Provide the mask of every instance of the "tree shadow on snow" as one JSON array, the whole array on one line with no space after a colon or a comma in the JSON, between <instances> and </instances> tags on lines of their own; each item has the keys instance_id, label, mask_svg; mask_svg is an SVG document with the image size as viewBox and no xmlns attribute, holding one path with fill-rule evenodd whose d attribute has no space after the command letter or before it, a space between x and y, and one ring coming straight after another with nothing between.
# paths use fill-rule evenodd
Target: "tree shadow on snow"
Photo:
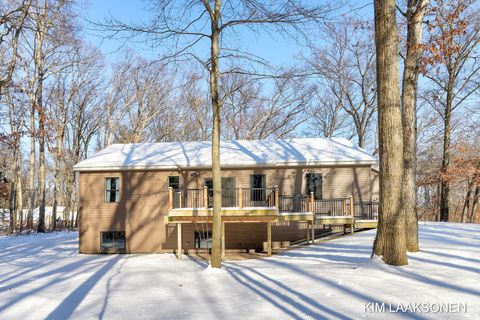
<instances>
[{"instance_id":1,"label":"tree shadow on snow","mask_svg":"<svg viewBox=\"0 0 480 320\"><path fill-rule=\"evenodd\" d=\"M94 286L98 284L101 279L108 271L112 269L115 264L119 261L121 255L116 255L116 256L106 261L104 265L94 273L72 292L45 318L50 320L57 319L64 319L69 318ZM107 305L109 293L107 290L106 297L106 302L104 299L104 304L102 308L103 313Z\"/></svg>"},{"instance_id":2,"label":"tree shadow on snow","mask_svg":"<svg viewBox=\"0 0 480 320\"><path fill-rule=\"evenodd\" d=\"M303 319L306 314L315 318L322 319L334 318L345 319L352 319L351 317L321 303L320 299L310 297L298 290L293 289L292 286L286 285L259 271L259 269L254 267L247 267L237 263L227 263L226 268L234 280L287 314L290 317L294 319ZM391 304L393 309L398 307L390 301L383 301L372 295L360 292L346 286L339 284L336 279L332 278L327 274L318 273L314 273L297 265L295 260L287 261L275 257L263 259L261 261L272 266L268 270L276 269L286 269L290 272L300 276L305 277L311 280L311 285L314 286L319 283L332 289L337 290L352 298L365 303ZM346 257L345 259L353 266L360 267L364 263L357 263L368 261L370 258L356 257ZM405 313L401 316L411 319L426 319L419 314L411 313ZM358 314L364 310L359 310L353 314ZM342 300L337 303L348 303Z\"/></svg>"}]
</instances>

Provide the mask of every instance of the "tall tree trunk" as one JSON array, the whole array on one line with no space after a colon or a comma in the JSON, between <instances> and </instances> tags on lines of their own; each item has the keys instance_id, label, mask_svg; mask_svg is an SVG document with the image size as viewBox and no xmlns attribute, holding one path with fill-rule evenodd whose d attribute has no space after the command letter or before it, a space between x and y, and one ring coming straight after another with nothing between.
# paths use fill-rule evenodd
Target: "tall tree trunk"
<instances>
[{"instance_id":1,"label":"tall tree trunk","mask_svg":"<svg viewBox=\"0 0 480 320\"><path fill-rule=\"evenodd\" d=\"M46 133L45 128L45 120L46 115L43 104L43 92L44 70L43 71L44 57L43 48L45 32L45 20L47 16L47 5L48 1L44 0L42 12L37 21L37 27L35 35L35 51L34 60L36 71L36 75L37 85L35 93L35 101L38 114L38 128L39 150L39 214L37 232L44 233L45 231L45 216L46 194L45 141L45 137Z\"/></svg>"},{"instance_id":2,"label":"tall tree trunk","mask_svg":"<svg viewBox=\"0 0 480 320\"><path fill-rule=\"evenodd\" d=\"M39 216L38 223L37 232L44 233L45 231L45 216L46 194L46 188L45 147L45 115L42 104L42 81L44 80L39 79L39 92L37 102L38 107L39 105L39 197L40 195L39 204ZM43 77L43 75L40 76Z\"/></svg>"},{"instance_id":3,"label":"tall tree trunk","mask_svg":"<svg viewBox=\"0 0 480 320\"><path fill-rule=\"evenodd\" d=\"M444 127L443 146L442 169L442 173L445 174L449 168L450 160L451 136L451 119L453 100L453 87L454 80L450 78L448 87L446 105L444 117ZM442 177L441 187L440 208L440 221L446 222L449 221L449 205L450 185L448 180L444 177Z\"/></svg>"},{"instance_id":4,"label":"tall tree trunk","mask_svg":"<svg viewBox=\"0 0 480 320\"><path fill-rule=\"evenodd\" d=\"M14 233L16 229L16 223L17 225L16 216L16 186L14 180L10 180L9 195L9 205L10 225L10 233Z\"/></svg>"},{"instance_id":5,"label":"tall tree trunk","mask_svg":"<svg viewBox=\"0 0 480 320\"><path fill-rule=\"evenodd\" d=\"M60 177L59 179L60 171L60 163L62 159L63 150L62 145L63 147L63 142L65 131L65 127L67 119L66 118L66 107L62 104L62 116L60 120L60 123L57 127L57 135L55 151L54 159L55 159L54 175L53 194L52 222L52 230L56 230L57 211L58 199L58 187L60 183Z\"/></svg>"},{"instance_id":6,"label":"tall tree trunk","mask_svg":"<svg viewBox=\"0 0 480 320\"><path fill-rule=\"evenodd\" d=\"M58 166L56 163L55 165L54 180L53 191L52 218L51 228L54 232L56 230L57 210L58 201L57 198L58 197L57 192L59 181L59 177Z\"/></svg>"},{"instance_id":7,"label":"tall tree trunk","mask_svg":"<svg viewBox=\"0 0 480 320\"><path fill-rule=\"evenodd\" d=\"M35 208L35 174L36 146L36 142L35 138L36 134L35 123L35 104L34 99L35 98L31 97L30 121L30 148L29 171L29 205L27 217L26 229L33 229L33 212Z\"/></svg>"},{"instance_id":8,"label":"tall tree trunk","mask_svg":"<svg viewBox=\"0 0 480 320\"><path fill-rule=\"evenodd\" d=\"M385 0L383 1L374 1L375 29L377 76L379 132L380 180L380 207L381 217L379 221L380 227L377 231L373 252L377 255L382 255L385 263L392 265L404 265L408 264L406 252L405 225L406 220L402 210L403 156L403 143L399 80L399 69L398 56L399 48L396 18L396 8L394 0Z\"/></svg>"},{"instance_id":9,"label":"tall tree trunk","mask_svg":"<svg viewBox=\"0 0 480 320\"><path fill-rule=\"evenodd\" d=\"M16 104L11 101L10 97L6 94L5 99L9 109L10 127L13 137L13 144L12 148L13 154L13 161L11 169L12 175L10 186L9 194L10 226L10 231L14 233L18 220L19 222L19 231L21 231L23 222L21 216L19 213L19 207L22 211L22 200L21 181L20 177L21 173L20 162L21 162L20 139L21 138L20 129L21 124L17 122L17 111Z\"/></svg>"},{"instance_id":10,"label":"tall tree trunk","mask_svg":"<svg viewBox=\"0 0 480 320\"><path fill-rule=\"evenodd\" d=\"M403 107L402 111L403 143L404 172L403 181L403 208L406 221L406 242L407 250L413 252L419 251L418 234L418 218L416 210L416 190L415 183L416 169L415 165L416 161L416 134L417 130L416 107L419 69L423 52L420 46L422 42L422 24L424 15L428 1L408 0L406 13L408 25L407 30L407 51L404 63L404 68L402 92L402 99Z\"/></svg>"},{"instance_id":11,"label":"tall tree trunk","mask_svg":"<svg viewBox=\"0 0 480 320\"><path fill-rule=\"evenodd\" d=\"M20 167L21 158L17 159L17 173L13 175L16 180L16 198L17 202L16 206L17 214L19 222L19 231L21 232L23 229L23 195L22 184L20 175L21 171L21 165ZM20 153L18 155L20 158Z\"/></svg>"},{"instance_id":12,"label":"tall tree trunk","mask_svg":"<svg viewBox=\"0 0 480 320\"><path fill-rule=\"evenodd\" d=\"M465 198L461 217L460 222L465 223L467 219L469 212L470 207L470 203L472 195L473 189L472 191L473 185L473 181L470 181L467 186L467 192Z\"/></svg>"},{"instance_id":13,"label":"tall tree trunk","mask_svg":"<svg viewBox=\"0 0 480 320\"><path fill-rule=\"evenodd\" d=\"M480 187L477 183L476 189L475 187L475 192L472 203L470 215L468 219L468 222L471 223L475 223L476 214L477 212L477 208L480 196Z\"/></svg>"},{"instance_id":14,"label":"tall tree trunk","mask_svg":"<svg viewBox=\"0 0 480 320\"><path fill-rule=\"evenodd\" d=\"M210 85L211 101L213 112L212 145L212 169L213 191L213 214L212 237L212 247L211 266L217 269L221 267L222 236L221 197L221 179L220 156L220 114L221 108L218 90L219 62L219 42L220 32L219 28L221 0L215 0L215 8L212 14L211 31L212 29L211 40L211 57L210 80Z\"/></svg>"}]
</instances>

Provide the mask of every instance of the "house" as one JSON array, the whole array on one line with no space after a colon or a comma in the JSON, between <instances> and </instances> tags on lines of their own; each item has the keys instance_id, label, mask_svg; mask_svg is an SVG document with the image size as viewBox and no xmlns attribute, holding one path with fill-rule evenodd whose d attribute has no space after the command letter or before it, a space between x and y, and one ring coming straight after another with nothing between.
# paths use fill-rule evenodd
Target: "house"
<instances>
[{"instance_id":1,"label":"house","mask_svg":"<svg viewBox=\"0 0 480 320\"><path fill-rule=\"evenodd\" d=\"M221 146L223 243L223 249L261 250L266 242L269 254L273 242L286 243L313 236L320 225L343 225L353 231L354 227L375 227L378 210L378 175L375 158L346 139L301 138L303 139L222 141ZM113 144L73 167L79 173L80 191L79 215L80 253L120 252L133 253L176 252L205 249L209 247L212 213L211 142L173 142L167 143Z\"/></svg>"}]
</instances>

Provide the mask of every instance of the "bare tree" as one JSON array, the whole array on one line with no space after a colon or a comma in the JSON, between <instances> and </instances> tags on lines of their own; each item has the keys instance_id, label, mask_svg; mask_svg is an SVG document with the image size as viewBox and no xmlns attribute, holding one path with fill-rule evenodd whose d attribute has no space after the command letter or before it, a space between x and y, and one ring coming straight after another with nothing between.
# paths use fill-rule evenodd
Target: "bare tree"
<instances>
[{"instance_id":1,"label":"bare tree","mask_svg":"<svg viewBox=\"0 0 480 320\"><path fill-rule=\"evenodd\" d=\"M358 140L358 146L365 148L368 131L375 120L376 110L375 65L375 52L372 27L369 22L348 17L342 17L340 23L327 23L324 29L325 38L327 44L319 48L311 47L313 57L306 59L312 69L312 73L320 77L320 82L329 92L329 96L336 99L334 105L339 105L350 118L353 125L353 130Z\"/></svg>"},{"instance_id":2,"label":"bare tree","mask_svg":"<svg viewBox=\"0 0 480 320\"><path fill-rule=\"evenodd\" d=\"M402 92L402 120L404 147L403 152L404 163L403 191L403 208L405 212L407 226L406 229L406 242L407 250L413 252L419 251L418 234L418 221L416 210L417 199L416 198L416 187L415 183L416 175L415 158L416 154L417 126L417 118L416 120L417 106L418 78L423 55L422 41L423 21L429 0L407 0L407 9L404 15L407 21L407 35L406 52L404 66Z\"/></svg>"},{"instance_id":3,"label":"bare tree","mask_svg":"<svg viewBox=\"0 0 480 320\"><path fill-rule=\"evenodd\" d=\"M10 92L9 94L5 94L5 101L8 108L8 116L10 124L10 145L12 152L11 178L10 197L10 231L14 232L18 223L19 229L21 232L23 225L23 190L21 178L21 163L22 157L20 145L23 134L24 118L23 119L24 109L24 102L20 96Z\"/></svg>"},{"instance_id":4,"label":"bare tree","mask_svg":"<svg viewBox=\"0 0 480 320\"><path fill-rule=\"evenodd\" d=\"M378 122L379 140L380 172L380 213L378 227L373 249L373 253L382 257L385 263L393 265L404 265L408 264L406 252L405 227L405 218L402 208L402 177L404 172L403 167L403 143L399 75L399 64L398 60L399 44L399 37L396 19L396 5L394 0L374 1L376 57L377 70L378 110L379 124Z\"/></svg>"},{"instance_id":5,"label":"bare tree","mask_svg":"<svg viewBox=\"0 0 480 320\"><path fill-rule=\"evenodd\" d=\"M10 82L16 66L17 58L17 53L21 36L25 23L25 21L29 13L32 0L24 0L22 1L14 1L7 3L3 1L0 5L0 61L5 64L6 68L2 70L2 73L0 77L0 95L3 94L6 85Z\"/></svg>"},{"instance_id":6,"label":"bare tree","mask_svg":"<svg viewBox=\"0 0 480 320\"><path fill-rule=\"evenodd\" d=\"M275 31L285 35L304 35L309 26L323 17L329 8L318 5L308 5L296 0L268 2L260 1L228 0L224 2L220 0L210 1L205 0L191 1L170 1L160 0L151 2L151 10L154 16L151 23L134 25L122 23L113 19L104 25L115 34L126 32L133 36L144 36L147 41L151 41L156 46L170 46L174 50L165 57L171 61L179 61L187 59L194 59L207 69L209 73L209 84L212 114L212 162L213 200L212 255L211 265L218 269L221 265L221 198L220 141L221 109L226 97L220 97L219 83L221 75L225 73L258 73L249 69L233 67L222 71L220 67L220 60L233 59L247 61L244 65L248 66L259 63L262 59L257 59L252 55L241 51L239 47L231 44L235 39L235 33L239 27L248 28L254 32L263 31ZM209 53L204 56L200 55L195 51L202 43L209 46Z\"/></svg>"},{"instance_id":7,"label":"bare tree","mask_svg":"<svg viewBox=\"0 0 480 320\"><path fill-rule=\"evenodd\" d=\"M308 118L306 108L312 97L312 90L303 83L287 77L283 77L274 81L272 92L264 92L262 84L252 76L241 74L232 74L223 77L220 86L223 96L227 97L224 101L224 108L222 134L226 139L256 139L281 138L289 135L302 123Z\"/></svg>"},{"instance_id":8,"label":"bare tree","mask_svg":"<svg viewBox=\"0 0 480 320\"><path fill-rule=\"evenodd\" d=\"M342 110L342 105L336 97L335 95L319 86L315 92L311 102L307 110L310 117L310 121L308 121L308 132L317 136L319 135L328 138L334 137L338 135L349 135L349 125L347 115Z\"/></svg>"},{"instance_id":9,"label":"bare tree","mask_svg":"<svg viewBox=\"0 0 480 320\"><path fill-rule=\"evenodd\" d=\"M425 62L424 74L430 81L433 86L430 96L431 103L443 121L443 145L442 170L446 172L450 164L453 125L452 121L454 113L461 107L469 104L471 99L480 87L480 58L478 51L480 40L480 11L476 1L468 0L455 1L451 0L443 1L432 1L432 16L429 23ZM449 206L450 186L447 180L441 182L440 215L440 221L449 221Z\"/></svg>"}]
</instances>

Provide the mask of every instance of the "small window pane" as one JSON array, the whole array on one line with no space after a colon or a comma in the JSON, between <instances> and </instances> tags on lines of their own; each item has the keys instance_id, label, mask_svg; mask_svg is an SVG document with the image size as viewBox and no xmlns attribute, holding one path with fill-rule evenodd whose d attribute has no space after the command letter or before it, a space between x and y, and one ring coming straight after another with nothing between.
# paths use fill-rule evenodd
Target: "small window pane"
<instances>
[{"instance_id":1,"label":"small window pane","mask_svg":"<svg viewBox=\"0 0 480 320\"><path fill-rule=\"evenodd\" d=\"M105 181L105 202L119 202L120 198L119 183L119 178L115 177L116 178L106 178Z\"/></svg>"},{"instance_id":2,"label":"small window pane","mask_svg":"<svg viewBox=\"0 0 480 320\"><path fill-rule=\"evenodd\" d=\"M121 231L116 231L114 232L101 232L101 249L106 251L110 250L114 250L118 251L121 250L125 250L126 246L125 236L125 232Z\"/></svg>"}]
</instances>

